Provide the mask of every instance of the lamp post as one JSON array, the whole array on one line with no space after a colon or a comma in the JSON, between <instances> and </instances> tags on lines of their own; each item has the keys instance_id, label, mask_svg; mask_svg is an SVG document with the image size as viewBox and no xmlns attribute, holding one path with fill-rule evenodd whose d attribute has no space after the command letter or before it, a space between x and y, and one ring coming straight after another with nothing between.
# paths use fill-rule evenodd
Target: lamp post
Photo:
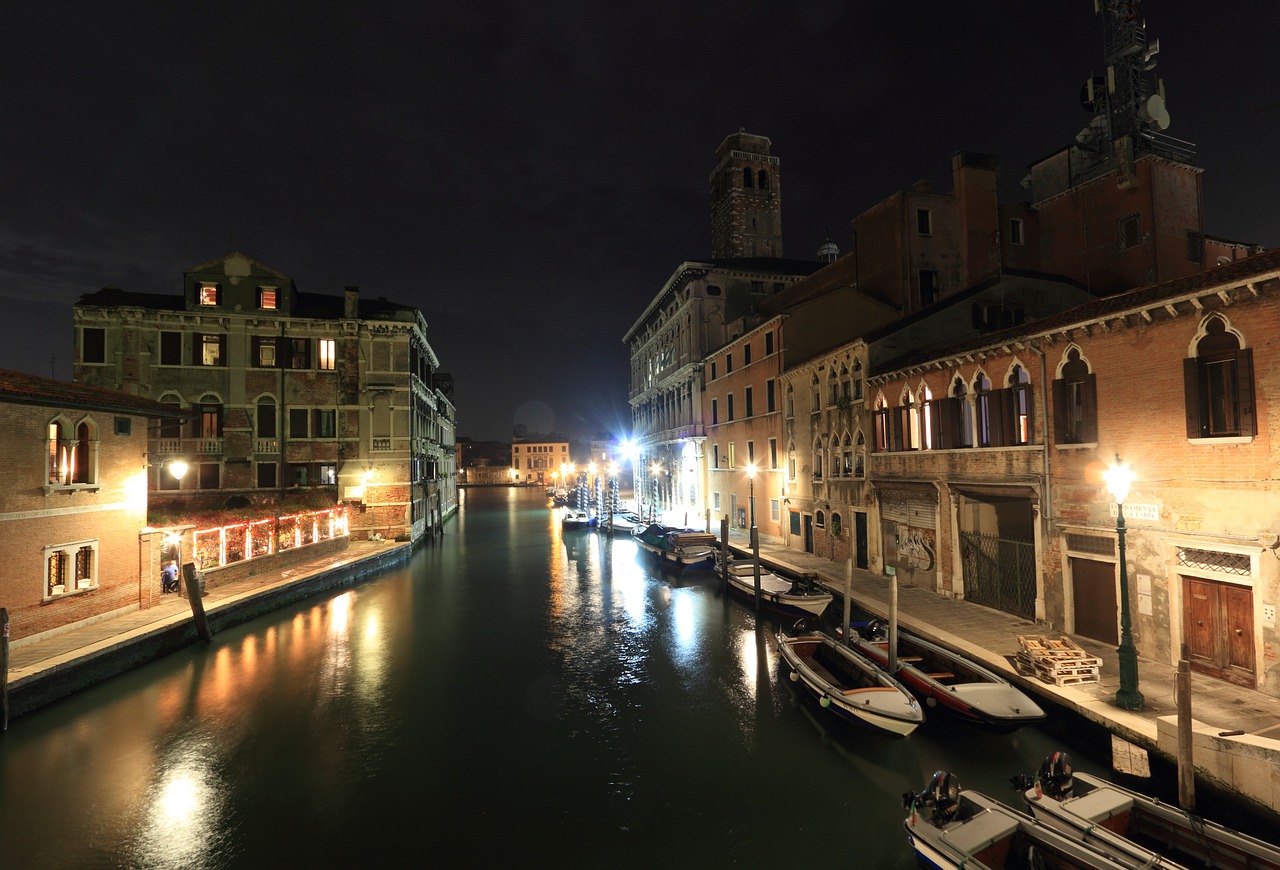
<instances>
[{"instance_id":1,"label":"lamp post","mask_svg":"<svg viewBox=\"0 0 1280 870\"><path fill-rule=\"evenodd\" d=\"M753 559L754 593L754 603L757 611L760 607L761 593L761 575L759 553L759 540L756 522L754 488L754 480L757 470L755 462L746 465L746 471L749 481L749 497L750 527L749 536Z\"/></svg>"},{"instance_id":2,"label":"lamp post","mask_svg":"<svg viewBox=\"0 0 1280 870\"><path fill-rule=\"evenodd\" d=\"M1118 540L1121 615L1120 620L1121 636L1117 651L1119 660L1120 686L1115 697L1116 705L1123 709L1136 711L1143 710L1144 699L1138 688L1137 653L1132 641L1127 571L1123 504L1127 497L1134 476L1127 463L1122 463L1117 452L1115 464L1103 473L1107 489L1117 505L1117 517L1116 528Z\"/></svg>"}]
</instances>

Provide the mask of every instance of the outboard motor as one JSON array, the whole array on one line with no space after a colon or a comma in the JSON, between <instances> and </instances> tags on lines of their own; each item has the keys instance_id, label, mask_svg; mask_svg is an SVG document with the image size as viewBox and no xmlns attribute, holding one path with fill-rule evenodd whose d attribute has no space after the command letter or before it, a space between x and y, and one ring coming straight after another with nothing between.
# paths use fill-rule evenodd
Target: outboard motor
<instances>
[{"instance_id":1,"label":"outboard motor","mask_svg":"<svg viewBox=\"0 0 1280 870\"><path fill-rule=\"evenodd\" d=\"M1070 798L1073 794L1073 770L1070 758L1066 752L1056 751L1045 757L1038 774L1041 789L1052 798L1059 800Z\"/></svg>"},{"instance_id":2,"label":"outboard motor","mask_svg":"<svg viewBox=\"0 0 1280 870\"><path fill-rule=\"evenodd\" d=\"M944 770L938 770L933 775L928 785L918 795L907 791L903 796L904 807L910 809L921 806L926 806L932 808L932 817L936 825L941 826L951 821L959 808L960 783L957 777Z\"/></svg>"}]
</instances>

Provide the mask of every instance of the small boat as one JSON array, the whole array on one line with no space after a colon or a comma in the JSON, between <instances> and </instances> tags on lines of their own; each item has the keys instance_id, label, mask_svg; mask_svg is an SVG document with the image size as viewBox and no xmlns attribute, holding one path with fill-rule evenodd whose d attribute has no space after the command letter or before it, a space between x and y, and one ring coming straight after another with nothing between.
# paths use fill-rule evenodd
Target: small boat
<instances>
[{"instance_id":1,"label":"small boat","mask_svg":"<svg viewBox=\"0 0 1280 870\"><path fill-rule=\"evenodd\" d=\"M667 526L660 523L651 523L637 526L630 531L640 547L660 558L663 564L681 568L710 568L714 563L716 539L712 534L693 530Z\"/></svg>"},{"instance_id":2,"label":"small boat","mask_svg":"<svg viewBox=\"0 0 1280 870\"><path fill-rule=\"evenodd\" d=\"M942 770L936 772L920 794L904 793L903 804L909 811L903 825L919 865L940 870L1027 868L1049 867L1082 870L1183 870L1152 851L1124 841L1091 845L1066 835L1031 816L974 790L962 790L956 777Z\"/></svg>"},{"instance_id":3,"label":"small boat","mask_svg":"<svg viewBox=\"0 0 1280 870\"><path fill-rule=\"evenodd\" d=\"M790 669L790 680L798 683L825 708L844 720L895 737L909 736L924 720L924 715L918 703L902 685L872 663L827 634L819 633L791 636L778 633L780 654Z\"/></svg>"},{"instance_id":4,"label":"small boat","mask_svg":"<svg viewBox=\"0 0 1280 870\"><path fill-rule=\"evenodd\" d=\"M762 567L760 574L760 599L762 605L784 615L807 618L820 616L833 600L833 595L806 579L790 579ZM726 565L718 550L715 557L719 571L731 591L754 602L755 593L754 560L730 558Z\"/></svg>"},{"instance_id":5,"label":"small boat","mask_svg":"<svg viewBox=\"0 0 1280 870\"><path fill-rule=\"evenodd\" d=\"M1026 724L1045 719L1046 713L1031 698L998 674L944 647L900 630L897 634L895 676L929 707L939 707L963 720L1001 732L1010 732ZM879 620L873 620L864 627L853 628L853 647L885 668L889 667L889 649L886 626Z\"/></svg>"},{"instance_id":6,"label":"small boat","mask_svg":"<svg viewBox=\"0 0 1280 870\"><path fill-rule=\"evenodd\" d=\"M570 508L565 510L562 516L562 527L566 530L571 530L586 529L593 525L595 521L588 511L574 508Z\"/></svg>"},{"instance_id":7,"label":"small boat","mask_svg":"<svg viewBox=\"0 0 1280 870\"><path fill-rule=\"evenodd\" d=\"M614 513L600 524L606 527L630 533L635 528L643 523L639 515L630 511L620 511Z\"/></svg>"},{"instance_id":8,"label":"small boat","mask_svg":"<svg viewBox=\"0 0 1280 870\"><path fill-rule=\"evenodd\" d=\"M1046 757L1036 776L1014 776L1011 781L1022 794L1029 812L1040 821L1088 844L1102 837L1122 839L1150 846L1171 860L1233 870L1280 870L1280 848L1163 802L1086 773L1073 771L1068 753L1055 752Z\"/></svg>"}]
</instances>

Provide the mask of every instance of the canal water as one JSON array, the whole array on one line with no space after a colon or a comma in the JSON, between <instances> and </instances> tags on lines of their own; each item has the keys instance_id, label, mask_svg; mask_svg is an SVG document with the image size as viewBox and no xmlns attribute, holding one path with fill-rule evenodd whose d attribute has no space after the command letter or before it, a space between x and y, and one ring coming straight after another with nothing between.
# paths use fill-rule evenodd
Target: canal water
<instances>
[{"instance_id":1,"label":"canal water","mask_svg":"<svg viewBox=\"0 0 1280 870\"><path fill-rule=\"evenodd\" d=\"M966 785L1015 803L1009 776L1034 771L1048 752L1066 747L1079 768L1105 774L1106 767L1038 727L998 736L934 714L913 735L896 740L856 730L800 696L781 668L774 638L777 622L722 592L710 571L674 573L657 565L626 536L562 531L540 490L469 489L442 539L419 548L406 568L276 612L13 721L0 741L0 868L157 868L487 866L515 862L572 867L765 867L806 860L884 869L915 866L902 829L901 793L922 788L935 769L949 769Z\"/></svg>"}]
</instances>

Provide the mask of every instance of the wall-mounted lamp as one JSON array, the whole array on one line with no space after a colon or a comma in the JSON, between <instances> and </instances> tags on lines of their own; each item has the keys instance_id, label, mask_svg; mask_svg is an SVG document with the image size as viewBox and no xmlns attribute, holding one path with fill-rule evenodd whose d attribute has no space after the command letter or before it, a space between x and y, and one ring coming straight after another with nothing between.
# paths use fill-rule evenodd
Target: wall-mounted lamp
<instances>
[{"instance_id":1,"label":"wall-mounted lamp","mask_svg":"<svg viewBox=\"0 0 1280 870\"><path fill-rule=\"evenodd\" d=\"M1266 547L1279 561L1280 559L1280 535L1277 535L1276 541Z\"/></svg>"},{"instance_id":2,"label":"wall-mounted lamp","mask_svg":"<svg viewBox=\"0 0 1280 870\"><path fill-rule=\"evenodd\" d=\"M156 467L162 469L167 469L172 477L177 480L181 480L190 468L187 462L179 458L175 458L168 456L162 456L158 457L148 457L147 462L148 467Z\"/></svg>"}]
</instances>

